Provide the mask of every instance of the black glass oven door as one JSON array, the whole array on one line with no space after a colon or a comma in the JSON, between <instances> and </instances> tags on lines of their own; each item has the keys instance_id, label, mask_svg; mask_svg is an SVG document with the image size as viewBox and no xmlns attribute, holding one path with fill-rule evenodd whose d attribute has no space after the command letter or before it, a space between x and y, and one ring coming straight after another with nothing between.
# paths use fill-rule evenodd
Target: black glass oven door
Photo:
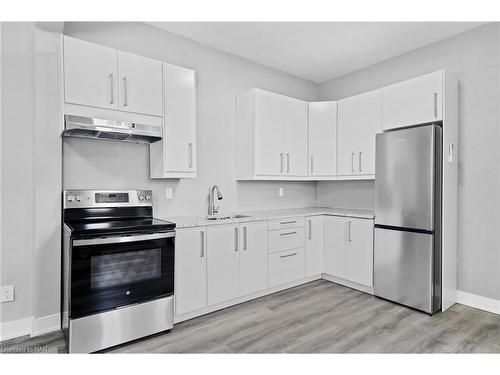
<instances>
[{"instance_id":1,"label":"black glass oven door","mask_svg":"<svg viewBox=\"0 0 500 375\"><path fill-rule=\"evenodd\" d=\"M75 318L128 305L147 301L174 294L174 232L161 233L143 234L127 236L115 236L102 238L74 240L71 255L71 282L70 317Z\"/></svg>"}]
</instances>

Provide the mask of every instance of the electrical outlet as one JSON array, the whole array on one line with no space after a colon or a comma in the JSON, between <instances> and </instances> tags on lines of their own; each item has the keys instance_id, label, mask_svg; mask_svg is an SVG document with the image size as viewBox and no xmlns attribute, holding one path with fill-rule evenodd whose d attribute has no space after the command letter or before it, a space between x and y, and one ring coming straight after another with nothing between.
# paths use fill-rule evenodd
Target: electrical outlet
<instances>
[{"instance_id":1,"label":"electrical outlet","mask_svg":"<svg viewBox=\"0 0 500 375\"><path fill-rule=\"evenodd\" d=\"M284 189L283 187L279 187L279 191L278 193L280 197L283 197L284 195Z\"/></svg>"},{"instance_id":2,"label":"electrical outlet","mask_svg":"<svg viewBox=\"0 0 500 375\"><path fill-rule=\"evenodd\" d=\"M14 285L9 285L1 287L0 292L0 301L1 303L5 302L9 302L14 300Z\"/></svg>"},{"instance_id":3,"label":"electrical outlet","mask_svg":"<svg viewBox=\"0 0 500 375\"><path fill-rule=\"evenodd\" d=\"M167 199L172 199L173 197L173 189L171 187L167 187L165 191L166 200Z\"/></svg>"}]
</instances>

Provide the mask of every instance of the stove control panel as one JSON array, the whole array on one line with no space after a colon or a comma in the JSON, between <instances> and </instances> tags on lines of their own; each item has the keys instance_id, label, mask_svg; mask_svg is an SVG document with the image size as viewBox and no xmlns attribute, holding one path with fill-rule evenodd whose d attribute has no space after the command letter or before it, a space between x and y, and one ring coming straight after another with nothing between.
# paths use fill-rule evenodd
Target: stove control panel
<instances>
[{"instance_id":1,"label":"stove control panel","mask_svg":"<svg viewBox=\"0 0 500 375\"><path fill-rule=\"evenodd\" d=\"M63 208L81 208L104 207L116 207L139 206L152 206L152 190L115 190L111 191L97 190L65 190L63 193Z\"/></svg>"}]
</instances>

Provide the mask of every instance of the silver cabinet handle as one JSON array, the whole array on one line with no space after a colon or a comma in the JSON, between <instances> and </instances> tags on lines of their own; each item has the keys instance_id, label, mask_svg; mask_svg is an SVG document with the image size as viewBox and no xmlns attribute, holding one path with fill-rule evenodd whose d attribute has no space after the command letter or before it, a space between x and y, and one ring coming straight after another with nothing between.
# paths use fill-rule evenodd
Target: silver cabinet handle
<instances>
[{"instance_id":1,"label":"silver cabinet handle","mask_svg":"<svg viewBox=\"0 0 500 375\"><path fill-rule=\"evenodd\" d=\"M204 235L204 231L200 231L200 257L204 257L205 250Z\"/></svg>"},{"instance_id":2,"label":"silver cabinet handle","mask_svg":"<svg viewBox=\"0 0 500 375\"><path fill-rule=\"evenodd\" d=\"M355 172L354 167L354 159L355 153L353 153L355 152L351 153L351 171L354 173Z\"/></svg>"},{"instance_id":3,"label":"silver cabinet handle","mask_svg":"<svg viewBox=\"0 0 500 375\"><path fill-rule=\"evenodd\" d=\"M283 173L284 169L283 171L283 153L280 153L280 173Z\"/></svg>"},{"instance_id":4,"label":"silver cabinet handle","mask_svg":"<svg viewBox=\"0 0 500 375\"><path fill-rule=\"evenodd\" d=\"M114 104L114 74L112 73L109 74L110 86L110 104Z\"/></svg>"},{"instance_id":5,"label":"silver cabinet handle","mask_svg":"<svg viewBox=\"0 0 500 375\"><path fill-rule=\"evenodd\" d=\"M314 159L312 154L310 157L310 170L312 174L314 170Z\"/></svg>"},{"instance_id":6,"label":"silver cabinet handle","mask_svg":"<svg viewBox=\"0 0 500 375\"><path fill-rule=\"evenodd\" d=\"M290 171L290 155L291 154L287 153L287 173L291 172Z\"/></svg>"},{"instance_id":7,"label":"silver cabinet handle","mask_svg":"<svg viewBox=\"0 0 500 375\"><path fill-rule=\"evenodd\" d=\"M312 239L312 220L308 220L308 239Z\"/></svg>"},{"instance_id":8,"label":"silver cabinet handle","mask_svg":"<svg viewBox=\"0 0 500 375\"><path fill-rule=\"evenodd\" d=\"M296 254L298 253L293 253L291 254L285 255L281 255L280 258L286 258L294 256L298 255Z\"/></svg>"},{"instance_id":9,"label":"silver cabinet handle","mask_svg":"<svg viewBox=\"0 0 500 375\"><path fill-rule=\"evenodd\" d=\"M290 224L297 223L297 221L295 220L291 221L283 221L279 223L283 225L286 224Z\"/></svg>"},{"instance_id":10,"label":"silver cabinet handle","mask_svg":"<svg viewBox=\"0 0 500 375\"><path fill-rule=\"evenodd\" d=\"M188 167L190 170L193 166L193 145L192 143L188 143Z\"/></svg>"},{"instance_id":11,"label":"silver cabinet handle","mask_svg":"<svg viewBox=\"0 0 500 375\"><path fill-rule=\"evenodd\" d=\"M127 83L127 77L123 77L124 91L124 106L128 106L128 100Z\"/></svg>"},{"instance_id":12,"label":"silver cabinet handle","mask_svg":"<svg viewBox=\"0 0 500 375\"><path fill-rule=\"evenodd\" d=\"M348 221L348 240L349 242L353 241L351 239L351 226L352 222L350 221Z\"/></svg>"},{"instance_id":13,"label":"silver cabinet handle","mask_svg":"<svg viewBox=\"0 0 500 375\"><path fill-rule=\"evenodd\" d=\"M298 233L295 231L292 232L280 233L280 236L284 236L296 234Z\"/></svg>"},{"instance_id":14,"label":"silver cabinet handle","mask_svg":"<svg viewBox=\"0 0 500 375\"><path fill-rule=\"evenodd\" d=\"M245 225L243 228L243 250L247 250L247 228Z\"/></svg>"},{"instance_id":15,"label":"silver cabinet handle","mask_svg":"<svg viewBox=\"0 0 500 375\"><path fill-rule=\"evenodd\" d=\"M435 91L434 96L434 117L436 118L438 117L437 102L437 97L438 95Z\"/></svg>"},{"instance_id":16,"label":"silver cabinet handle","mask_svg":"<svg viewBox=\"0 0 500 375\"><path fill-rule=\"evenodd\" d=\"M359 172L362 172L362 152L359 152Z\"/></svg>"},{"instance_id":17,"label":"silver cabinet handle","mask_svg":"<svg viewBox=\"0 0 500 375\"><path fill-rule=\"evenodd\" d=\"M238 252L238 248L239 248L238 244L239 240L239 231L237 226L235 229L235 250L233 251Z\"/></svg>"}]
</instances>

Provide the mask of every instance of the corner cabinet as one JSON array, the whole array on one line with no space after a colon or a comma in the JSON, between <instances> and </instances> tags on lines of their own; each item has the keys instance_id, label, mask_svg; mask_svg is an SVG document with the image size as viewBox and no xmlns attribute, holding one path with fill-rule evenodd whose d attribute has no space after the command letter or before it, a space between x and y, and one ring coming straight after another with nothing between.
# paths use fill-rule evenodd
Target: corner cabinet
<instances>
[{"instance_id":1,"label":"corner cabinet","mask_svg":"<svg viewBox=\"0 0 500 375\"><path fill-rule=\"evenodd\" d=\"M309 145L308 176L327 177L337 175L337 101L331 101L327 102L309 102L308 125L308 139Z\"/></svg>"},{"instance_id":2,"label":"corner cabinet","mask_svg":"<svg viewBox=\"0 0 500 375\"><path fill-rule=\"evenodd\" d=\"M283 180L304 179L307 175L308 135L308 103L304 101L259 89L251 89L236 96L235 111L236 129L235 141L236 157L236 176L238 180L267 180L272 179Z\"/></svg>"},{"instance_id":3,"label":"corner cabinet","mask_svg":"<svg viewBox=\"0 0 500 375\"><path fill-rule=\"evenodd\" d=\"M381 95L381 90L379 89L340 100L338 106L338 175L362 178L370 177L374 179L375 171L375 134L382 131L382 117L381 112L382 108Z\"/></svg>"},{"instance_id":4,"label":"corner cabinet","mask_svg":"<svg viewBox=\"0 0 500 375\"><path fill-rule=\"evenodd\" d=\"M164 110L163 123L163 140L150 145L150 178L197 178L196 165L196 84L195 71L163 62L163 95L164 101L163 106Z\"/></svg>"}]
</instances>

